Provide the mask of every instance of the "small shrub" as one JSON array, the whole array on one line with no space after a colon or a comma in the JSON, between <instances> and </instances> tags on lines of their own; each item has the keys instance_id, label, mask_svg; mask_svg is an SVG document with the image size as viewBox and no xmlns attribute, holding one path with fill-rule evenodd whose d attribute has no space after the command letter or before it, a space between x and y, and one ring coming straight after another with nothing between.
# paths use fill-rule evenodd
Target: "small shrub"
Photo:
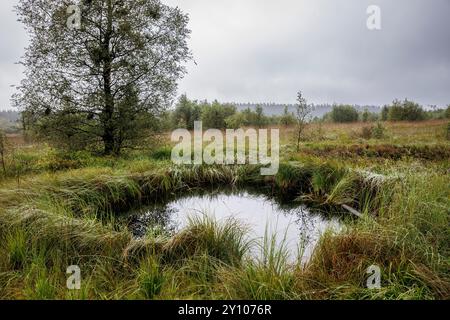
<instances>
[{"instance_id":1,"label":"small shrub","mask_svg":"<svg viewBox=\"0 0 450 320\"><path fill-rule=\"evenodd\" d=\"M333 122L340 123L346 123L357 122L359 117L359 113L358 112L353 106L345 105L342 105L338 106L334 106L332 112L331 110L330 116Z\"/></svg>"},{"instance_id":2,"label":"small shrub","mask_svg":"<svg viewBox=\"0 0 450 320\"><path fill-rule=\"evenodd\" d=\"M385 132L386 130L382 123L380 122L378 122L376 126L372 128L372 136L376 139L381 139L385 136Z\"/></svg>"},{"instance_id":3,"label":"small shrub","mask_svg":"<svg viewBox=\"0 0 450 320\"><path fill-rule=\"evenodd\" d=\"M248 123L245 114L239 112L225 119L226 124L228 128L237 129L245 127Z\"/></svg>"},{"instance_id":4,"label":"small shrub","mask_svg":"<svg viewBox=\"0 0 450 320\"><path fill-rule=\"evenodd\" d=\"M364 139L368 140L372 138L373 127L363 127L360 134L360 137Z\"/></svg>"},{"instance_id":5,"label":"small shrub","mask_svg":"<svg viewBox=\"0 0 450 320\"><path fill-rule=\"evenodd\" d=\"M82 167L83 163L88 161L89 155L83 152L77 152L55 151L57 152L50 153L50 157L49 157L47 166L49 170L54 171L59 171L72 169L76 169Z\"/></svg>"},{"instance_id":6,"label":"small shrub","mask_svg":"<svg viewBox=\"0 0 450 320\"><path fill-rule=\"evenodd\" d=\"M388 110L388 120L393 121L420 121L425 120L425 112L422 107L418 104L409 100L405 99L404 101L395 100Z\"/></svg>"},{"instance_id":7,"label":"small shrub","mask_svg":"<svg viewBox=\"0 0 450 320\"><path fill-rule=\"evenodd\" d=\"M375 138L373 139L382 139L385 135L385 128L381 122L378 122L376 126L367 126L362 128L360 134L359 132L359 137L368 140Z\"/></svg>"}]
</instances>

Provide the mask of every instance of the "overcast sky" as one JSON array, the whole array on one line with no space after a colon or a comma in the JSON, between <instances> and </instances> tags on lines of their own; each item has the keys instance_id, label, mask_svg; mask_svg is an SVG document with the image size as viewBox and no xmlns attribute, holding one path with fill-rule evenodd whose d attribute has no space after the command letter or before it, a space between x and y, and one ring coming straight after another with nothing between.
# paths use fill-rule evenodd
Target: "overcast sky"
<instances>
[{"instance_id":1,"label":"overcast sky","mask_svg":"<svg viewBox=\"0 0 450 320\"><path fill-rule=\"evenodd\" d=\"M192 33L190 43L196 62L188 65L189 74L180 83L179 93L187 93L190 98L242 102L271 102L294 103L297 90L302 90L310 102L321 103L387 104L395 98L409 98L426 105L434 104L443 106L450 103L450 0L212 0L165 0L167 4L180 7L190 15L190 26ZM9 98L14 89L9 86L21 80L21 67L14 64L22 54L27 42L22 26L16 20L12 8L17 0L0 0L0 109L9 107ZM368 15L366 11L370 4L378 5L381 9L381 31L369 31L366 26Z\"/></svg>"}]
</instances>

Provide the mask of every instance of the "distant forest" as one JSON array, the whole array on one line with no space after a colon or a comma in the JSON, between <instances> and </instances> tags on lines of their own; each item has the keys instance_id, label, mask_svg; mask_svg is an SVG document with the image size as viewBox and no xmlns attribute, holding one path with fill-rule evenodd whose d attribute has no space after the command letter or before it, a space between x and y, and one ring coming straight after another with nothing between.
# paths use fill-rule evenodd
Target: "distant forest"
<instances>
[{"instance_id":1,"label":"distant forest","mask_svg":"<svg viewBox=\"0 0 450 320\"><path fill-rule=\"evenodd\" d=\"M293 104L262 103L229 103L236 106L237 111L241 112L249 108L254 112L259 105L263 108L263 113L268 116L279 116L283 115L286 106L288 106L288 112L295 113L295 105ZM333 104L323 104L319 105L315 105L314 111L312 116L320 118L331 111L333 108ZM20 118L20 112L12 110L8 110L6 111L0 111L0 119L6 120L10 122L17 122ZM372 113L381 113L382 108L378 106L361 106L355 105L355 110L362 112L366 110Z\"/></svg>"},{"instance_id":2,"label":"distant forest","mask_svg":"<svg viewBox=\"0 0 450 320\"><path fill-rule=\"evenodd\" d=\"M19 130L20 126L19 122L20 118L20 113L16 111L10 110L6 111L0 111L0 129L4 130L7 133L17 133Z\"/></svg>"},{"instance_id":3,"label":"distant forest","mask_svg":"<svg viewBox=\"0 0 450 320\"><path fill-rule=\"evenodd\" d=\"M12 110L8 110L6 111L0 111L0 117L1 119L6 120L12 122L17 122L20 118L20 113L17 111Z\"/></svg>"},{"instance_id":4,"label":"distant forest","mask_svg":"<svg viewBox=\"0 0 450 320\"><path fill-rule=\"evenodd\" d=\"M285 107L287 106L290 113L295 113L295 105L293 104L262 103L228 103L237 107L237 111L241 112L249 108L254 112L259 105L263 108L263 113L268 116L279 116L283 115ZM332 111L334 104L316 104L312 116L312 117L316 117L321 118L326 114ZM0 118L8 121L15 122L20 119L20 112L12 110L8 110L6 111L0 111ZM366 110L371 113L382 113L382 106L366 105L362 106L358 105L351 105L359 112L363 112Z\"/></svg>"},{"instance_id":5,"label":"distant forest","mask_svg":"<svg viewBox=\"0 0 450 320\"><path fill-rule=\"evenodd\" d=\"M293 104L260 103L261 104L252 103L229 103L236 106L238 111L240 112L250 108L250 110L255 111L258 106L262 106L264 115L271 116L279 116L283 115L286 105L288 108L288 113L296 113L296 106ZM316 117L321 118L326 114L332 111L334 105L330 104L320 104L314 106L312 114L312 118ZM354 105L353 107L359 112L363 112L367 110L372 113L381 113L382 109L380 106L364 106Z\"/></svg>"}]
</instances>

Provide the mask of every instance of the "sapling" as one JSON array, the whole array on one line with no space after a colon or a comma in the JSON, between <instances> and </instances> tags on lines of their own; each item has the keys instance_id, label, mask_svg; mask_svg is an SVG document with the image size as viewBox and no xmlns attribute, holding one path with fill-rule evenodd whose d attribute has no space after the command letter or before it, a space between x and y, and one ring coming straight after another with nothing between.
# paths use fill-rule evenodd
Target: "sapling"
<instances>
[{"instance_id":1,"label":"sapling","mask_svg":"<svg viewBox=\"0 0 450 320\"><path fill-rule=\"evenodd\" d=\"M300 90L297 95L297 100L296 111L295 118L296 116L297 134L296 136L297 140L297 152L300 151L300 143L303 136L303 133L307 125L308 119L312 112L313 108L311 105L308 105L307 101L303 96L302 92Z\"/></svg>"}]
</instances>

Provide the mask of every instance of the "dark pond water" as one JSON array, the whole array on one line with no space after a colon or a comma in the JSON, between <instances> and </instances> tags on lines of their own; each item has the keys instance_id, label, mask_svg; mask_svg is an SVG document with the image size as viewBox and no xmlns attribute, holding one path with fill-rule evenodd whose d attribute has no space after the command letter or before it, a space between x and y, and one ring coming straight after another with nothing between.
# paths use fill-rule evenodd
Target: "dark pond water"
<instances>
[{"instance_id":1,"label":"dark pond water","mask_svg":"<svg viewBox=\"0 0 450 320\"><path fill-rule=\"evenodd\" d=\"M213 193L198 195L186 195L164 204L148 206L132 214L130 228L136 237L144 237L150 228L161 228L171 233L179 231L187 225L189 217L206 214L220 221L233 217L249 227L249 237L262 243L267 233L270 237L275 234L278 247L284 245L289 252L291 260L301 258L304 262L310 257L321 234L330 228L338 230L343 226L338 216L328 216L313 211L304 206L296 204L282 204L267 196L251 194L247 192L225 192L217 191Z\"/></svg>"}]
</instances>

